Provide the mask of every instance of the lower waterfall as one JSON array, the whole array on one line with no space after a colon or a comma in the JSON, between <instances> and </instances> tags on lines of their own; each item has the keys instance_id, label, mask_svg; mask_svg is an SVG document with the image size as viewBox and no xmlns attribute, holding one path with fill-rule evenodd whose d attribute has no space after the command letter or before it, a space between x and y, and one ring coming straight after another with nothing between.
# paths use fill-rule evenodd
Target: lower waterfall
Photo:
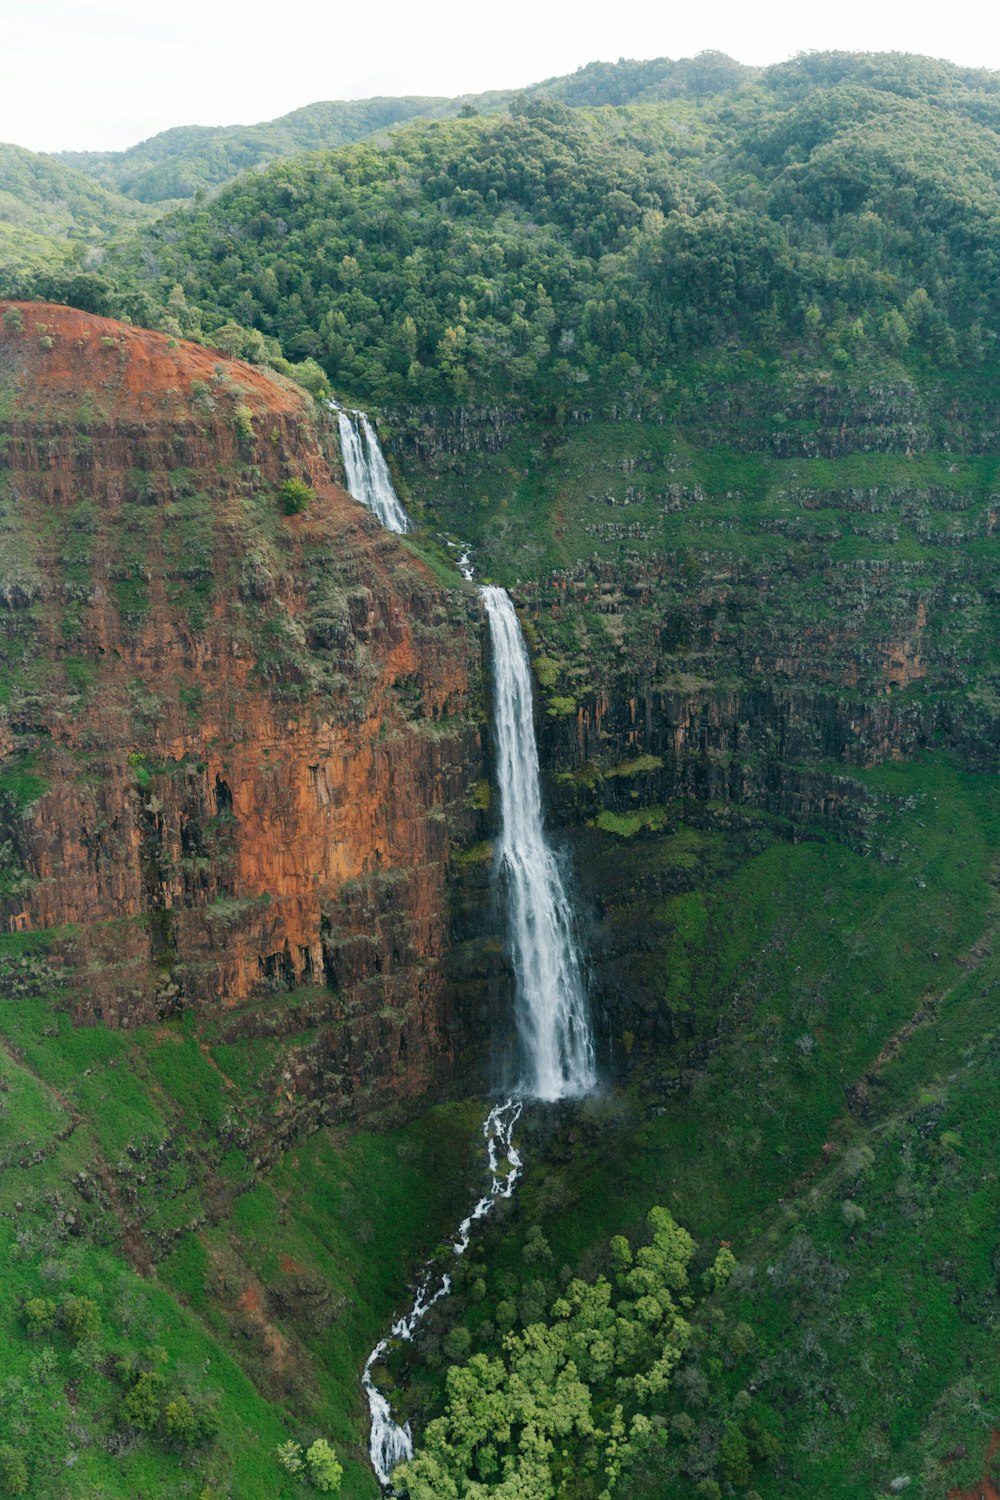
<instances>
[{"instance_id":1,"label":"lower waterfall","mask_svg":"<svg viewBox=\"0 0 1000 1500\"><path fill-rule=\"evenodd\" d=\"M515 1016L520 1047L519 1079L510 1097L490 1111L483 1124L490 1186L460 1225L451 1248L456 1256L465 1253L474 1224L488 1215L499 1198L510 1198L521 1174L522 1160L513 1143L513 1131L528 1098L549 1102L586 1095L596 1084L596 1065L582 967L574 935L572 912L556 859L544 833L529 659L512 601L504 589L485 585L481 591L490 631L493 657L493 700L500 815L497 868L505 889L515 986ZM409 1341L428 1310L452 1289L449 1275L431 1269L424 1275L409 1313L399 1318L367 1357L362 1379L371 1419L369 1458L380 1485L389 1490L393 1468L414 1456L410 1425L395 1423L388 1400L374 1383L372 1372L394 1340ZM467 550L461 560L468 568L472 572Z\"/></svg>"}]
</instances>

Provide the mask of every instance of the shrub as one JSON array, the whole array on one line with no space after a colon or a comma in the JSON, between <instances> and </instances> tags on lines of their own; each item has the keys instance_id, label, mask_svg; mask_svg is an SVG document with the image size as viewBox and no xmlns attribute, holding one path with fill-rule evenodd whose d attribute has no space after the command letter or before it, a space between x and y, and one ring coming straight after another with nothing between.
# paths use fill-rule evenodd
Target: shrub
<instances>
[{"instance_id":1,"label":"shrub","mask_svg":"<svg viewBox=\"0 0 1000 1500\"><path fill-rule=\"evenodd\" d=\"M340 1488L343 1476L343 1470L337 1458L335 1450L325 1439L319 1438L311 1445L306 1454L309 1478L314 1487L324 1493L336 1493Z\"/></svg>"},{"instance_id":2,"label":"shrub","mask_svg":"<svg viewBox=\"0 0 1000 1500\"><path fill-rule=\"evenodd\" d=\"M294 381L316 398L321 399L328 397L330 391L329 380L320 365L311 356L296 365L279 356L270 359L272 367Z\"/></svg>"},{"instance_id":3,"label":"shrub","mask_svg":"<svg viewBox=\"0 0 1000 1500\"><path fill-rule=\"evenodd\" d=\"M217 403L211 392L210 388L206 382L199 380L193 380L190 386L193 408L201 416L206 417L216 410Z\"/></svg>"},{"instance_id":4,"label":"shrub","mask_svg":"<svg viewBox=\"0 0 1000 1500\"><path fill-rule=\"evenodd\" d=\"M187 1446L196 1442L198 1434L198 1424L195 1411L187 1397L182 1394L167 1404L164 1414L164 1426L168 1436Z\"/></svg>"},{"instance_id":5,"label":"shrub","mask_svg":"<svg viewBox=\"0 0 1000 1500\"><path fill-rule=\"evenodd\" d=\"M72 1342L78 1344L96 1337L100 1328L100 1312L96 1303L88 1297L71 1295L65 1298L61 1306L60 1317L62 1325Z\"/></svg>"},{"instance_id":6,"label":"shrub","mask_svg":"<svg viewBox=\"0 0 1000 1500\"><path fill-rule=\"evenodd\" d=\"M536 1224L529 1229L522 1253L523 1260L529 1264L539 1260L552 1260L552 1252L540 1226Z\"/></svg>"},{"instance_id":7,"label":"shrub","mask_svg":"<svg viewBox=\"0 0 1000 1500\"><path fill-rule=\"evenodd\" d=\"M29 1337L35 1338L52 1331L56 1323L57 1313L56 1304L49 1298L31 1298L23 1305L22 1316Z\"/></svg>"},{"instance_id":8,"label":"shrub","mask_svg":"<svg viewBox=\"0 0 1000 1500\"><path fill-rule=\"evenodd\" d=\"M694 1419L686 1412L676 1412L670 1419L670 1427L677 1437L684 1441L689 1441L694 1435L697 1429Z\"/></svg>"},{"instance_id":9,"label":"shrub","mask_svg":"<svg viewBox=\"0 0 1000 1500\"><path fill-rule=\"evenodd\" d=\"M304 1469L303 1451L301 1445L293 1440L289 1440L277 1446L276 1453L277 1460L285 1470L293 1476L301 1473Z\"/></svg>"},{"instance_id":10,"label":"shrub","mask_svg":"<svg viewBox=\"0 0 1000 1500\"><path fill-rule=\"evenodd\" d=\"M145 1371L139 1375L133 1387L123 1399L120 1413L123 1424L145 1432L152 1431L158 1423L160 1415L160 1394L163 1378L151 1371Z\"/></svg>"},{"instance_id":11,"label":"shrub","mask_svg":"<svg viewBox=\"0 0 1000 1500\"><path fill-rule=\"evenodd\" d=\"M727 1428L720 1443L719 1453L724 1476L729 1483L739 1486L747 1484L751 1478L752 1468L747 1440L741 1429L734 1425Z\"/></svg>"},{"instance_id":12,"label":"shrub","mask_svg":"<svg viewBox=\"0 0 1000 1500\"><path fill-rule=\"evenodd\" d=\"M0 1493L13 1496L25 1494L28 1489L28 1476L26 1463L21 1453L8 1445L0 1445Z\"/></svg>"},{"instance_id":13,"label":"shrub","mask_svg":"<svg viewBox=\"0 0 1000 1500\"><path fill-rule=\"evenodd\" d=\"M471 1334L469 1329L460 1324L449 1331L442 1343L443 1352L452 1363L458 1363L467 1358L471 1350Z\"/></svg>"},{"instance_id":14,"label":"shrub","mask_svg":"<svg viewBox=\"0 0 1000 1500\"><path fill-rule=\"evenodd\" d=\"M290 478L281 485L279 493L285 513L290 515L304 512L315 498L315 494L312 488L303 481L297 478Z\"/></svg>"},{"instance_id":15,"label":"shrub","mask_svg":"<svg viewBox=\"0 0 1000 1500\"><path fill-rule=\"evenodd\" d=\"M732 1252L727 1246L723 1245L719 1250L711 1267L706 1270L702 1276L703 1285L708 1292L719 1291L727 1284L737 1263L736 1259Z\"/></svg>"},{"instance_id":16,"label":"shrub","mask_svg":"<svg viewBox=\"0 0 1000 1500\"><path fill-rule=\"evenodd\" d=\"M216 1436L222 1423L214 1406L200 1403L195 1406L195 1416L196 1430L195 1441L200 1442L207 1442Z\"/></svg>"},{"instance_id":17,"label":"shrub","mask_svg":"<svg viewBox=\"0 0 1000 1500\"><path fill-rule=\"evenodd\" d=\"M253 420L253 414L251 410L245 403L238 402L233 411L233 422L240 440L248 442L254 438Z\"/></svg>"},{"instance_id":18,"label":"shrub","mask_svg":"<svg viewBox=\"0 0 1000 1500\"><path fill-rule=\"evenodd\" d=\"M4 315L4 324L6 328L16 331L23 329L23 317L20 309L13 307L9 307Z\"/></svg>"},{"instance_id":19,"label":"shrub","mask_svg":"<svg viewBox=\"0 0 1000 1500\"><path fill-rule=\"evenodd\" d=\"M727 1341L727 1347L732 1354L738 1357L744 1356L752 1352L757 1339L753 1329L746 1322L740 1321L730 1331Z\"/></svg>"}]
</instances>

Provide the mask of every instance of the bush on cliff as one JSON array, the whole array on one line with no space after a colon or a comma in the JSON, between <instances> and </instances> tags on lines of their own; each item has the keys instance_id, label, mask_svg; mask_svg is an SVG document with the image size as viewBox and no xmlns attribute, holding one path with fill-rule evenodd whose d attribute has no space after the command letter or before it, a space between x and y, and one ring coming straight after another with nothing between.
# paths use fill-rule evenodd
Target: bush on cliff
<instances>
[{"instance_id":1,"label":"bush on cliff","mask_svg":"<svg viewBox=\"0 0 1000 1500\"><path fill-rule=\"evenodd\" d=\"M299 514L305 511L315 498L315 493L312 488L303 481L296 478L290 478L281 485L279 492L284 512L289 515Z\"/></svg>"}]
</instances>

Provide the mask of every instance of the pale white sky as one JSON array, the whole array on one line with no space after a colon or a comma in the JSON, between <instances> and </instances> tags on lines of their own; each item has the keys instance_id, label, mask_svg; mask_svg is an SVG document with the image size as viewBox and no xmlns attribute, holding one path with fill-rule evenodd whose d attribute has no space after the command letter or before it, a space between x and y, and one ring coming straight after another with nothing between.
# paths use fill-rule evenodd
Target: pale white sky
<instances>
[{"instance_id":1,"label":"pale white sky","mask_svg":"<svg viewBox=\"0 0 1000 1500\"><path fill-rule=\"evenodd\" d=\"M525 85L598 59L680 57L715 47L746 63L770 63L809 49L898 50L925 53L968 65L1000 69L1000 33L991 5L894 0L724 0L670 5L663 0L569 0L559 5L543 0L384 0L367 5L345 0L114 0L0 0L0 139L37 150L122 148L172 125L249 123L266 120L313 101L409 93L446 95Z\"/></svg>"}]
</instances>

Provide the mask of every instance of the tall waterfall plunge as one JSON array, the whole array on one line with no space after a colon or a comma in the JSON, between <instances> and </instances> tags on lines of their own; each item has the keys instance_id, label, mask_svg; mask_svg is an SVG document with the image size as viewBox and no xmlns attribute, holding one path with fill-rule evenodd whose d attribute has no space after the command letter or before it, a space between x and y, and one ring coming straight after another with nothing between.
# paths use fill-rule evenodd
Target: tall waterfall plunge
<instances>
[{"instance_id":1,"label":"tall waterfall plunge","mask_svg":"<svg viewBox=\"0 0 1000 1500\"><path fill-rule=\"evenodd\" d=\"M544 834L532 704L532 683L526 648L513 605L504 589L485 585L482 590L492 640L494 719L501 818L499 862L507 887L510 939L516 979L516 1019L521 1046L523 1074L517 1089L521 1094L548 1101L579 1096L591 1090L596 1082L594 1052L580 962L573 934L572 912L555 857Z\"/></svg>"},{"instance_id":2,"label":"tall waterfall plunge","mask_svg":"<svg viewBox=\"0 0 1000 1500\"><path fill-rule=\"evenodd\" d=\"M398 534L405 534L412 530L412 522L394 490L386 461L375 433L366 414L360 411L351 412L331 402L338 415L346 488L353 497L372 511L386 529Z\"/></svg>"},{"instance_id":3,"label":"tall waterfall plunge","mask_svg":"<svg viewBox=\"0 0 1000 1500\"><path fill-rule=\"evenodd\" d=\"M481 591L489 624L493 653L494 724L501 809L499 864L507 886L511 942L516 980L516 1016L524 1070L513 1096L493 1106L483 1123L489 1187L459 1226L450 1248L456 1257L465 1254L475 1224L489 1215L500 1200L511 1198L522 1172L522 1160L513 1139L527 1097L549 1102L584 1095L596 1082L594 1052L580 962L573 936L572 914L555 857L546 840L542 821L538 757L534 734L531 673L524 641L510 597L500 587L484 586ZM424 1273L409 1313L400 1317L368 1356L361 1379L370 1414L369 1458L382 1489L393 1494L392 1475L397 1465L413 1457L413 1438L409 1423L397 1424L387 1398L375 1383L374 1372L394 1341L409 1342L431 1307L451 1291L451 1277L431 1266ZM464 577L472 577L472 567L466 550L458 563Z\"/></svg>"}]
</instances>

